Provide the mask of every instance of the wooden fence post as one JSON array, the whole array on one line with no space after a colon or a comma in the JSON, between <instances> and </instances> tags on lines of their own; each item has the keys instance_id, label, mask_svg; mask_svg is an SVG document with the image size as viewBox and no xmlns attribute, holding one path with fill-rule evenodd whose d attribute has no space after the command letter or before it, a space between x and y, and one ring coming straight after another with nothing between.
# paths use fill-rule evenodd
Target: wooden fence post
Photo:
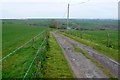
<instances>
[{"instance_id":1,"label":"wooden fence post","mask_svg":"<svg viewBox=\"0 0 120 80\"><path fill-rule=\"evenodd\" d=\"M35 54L34 38L32 39L32 46L34 50L34 54ZM34 55L35 56L35 55Z\"/></svg>"},{"instance_id":2,"label":"wooden fence post","mask_svg":"<svg viewBox=\"0 0 120 80\"><path fill-rule=\"evenodd\" d=\"M107 46L108 48L110 46L109 41L110 43L109 37L109 33L107 31Z\"/></svg>"},{"instance_id":3,"label":"wooden fence post","mask_svg":"<svg viewBox=\"0 0 120 80\"><path fill-rule=\"evenodd\" d=\"M37 60L35 59L37 58L36 54L35 49L35 44L34 46L35 42L35 39L33 37L32 42L32 47L34 51L32 52L34 52L34 56L35 60L34 59L35 69L37 68ZM34 77L36 77L36 71L34 74ZM35 57L36 57L36 58L35 58Z\"/></svg>"},{"instance_id":4,"label":"wooden fence post","mask_svg":"<svg viewBox=\"0 0 120 80\"><path fill-rule=\"evenodd\" d=\"M82 31L81 30L81 40L83 37Z\"/></svg>"}]
</instances>

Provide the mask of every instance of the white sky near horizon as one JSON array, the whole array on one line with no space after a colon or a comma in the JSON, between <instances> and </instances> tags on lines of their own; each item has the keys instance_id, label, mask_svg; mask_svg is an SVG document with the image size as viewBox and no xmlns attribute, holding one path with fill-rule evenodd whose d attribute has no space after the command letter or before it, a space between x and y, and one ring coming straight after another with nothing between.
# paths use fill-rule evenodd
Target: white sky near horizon
<instances>
[{"instance_id":1,"label":"white sky near horizon","mask_svg":"<svg viewBox=\"0 0 120 80\"><path fill-rule=\"evenodd\" d=\"M70 3L70 18L76 18L81 19L85 18L94 19L117 19L118 17L118 4L119 0L87 0L1 0L0 3L1 12L0 13L0 19L17 19L34 18L66 18L67 12L67 4ZM85 2L87 3L82 3Z\"/></svg>"}]
</instances>

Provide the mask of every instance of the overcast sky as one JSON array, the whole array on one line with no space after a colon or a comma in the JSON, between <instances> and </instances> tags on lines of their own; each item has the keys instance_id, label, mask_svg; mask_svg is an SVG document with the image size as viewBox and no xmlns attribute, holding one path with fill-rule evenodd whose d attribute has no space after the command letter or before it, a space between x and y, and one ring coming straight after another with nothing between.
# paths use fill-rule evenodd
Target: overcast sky
<instances>
[{"instance_id":1,"label":"overcast sky","mask_svg":"<svg viewBox=\"0 0 120 80\"><path fill-rule=\"evenodd\" d=\"M66 18L67 12L67 3L70 3L70 18L77 18L81 19L86 18L94 19L98 18L103 19L117 19L118 17L118 3L120 0L1 0L0 3L1 3L0 6L1 9L0 18L12 18L17 19L34 18Z\"/></svg>"}]
</instances>

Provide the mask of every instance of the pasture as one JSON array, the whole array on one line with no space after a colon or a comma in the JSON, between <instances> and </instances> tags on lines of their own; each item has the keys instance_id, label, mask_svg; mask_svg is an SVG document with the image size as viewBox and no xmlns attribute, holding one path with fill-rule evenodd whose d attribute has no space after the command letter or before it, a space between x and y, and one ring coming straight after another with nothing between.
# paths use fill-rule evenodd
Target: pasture
<instances>
[{"instance_id":1,"label":"pasture","mask_svg":"<svg viewBox=\"0 0 120 80\"><path fill-rule=\"evenodd\" d=\"M109 38L110 42L109 43L110 47L117 50L118 48L118 30L80 30L82 31L76 30L70 30L69 33L71 32L72 34L78 36L78 37L82 37L84 39L89 40L102 45L107 46L107 36L109 33Z\"/></svg>"},{"instance_id":2,"label":"pasture","mask_svg":"<svg viewBox=\"0 0 120 80\"><path fill-rule=\"evenodd\" d=\"M118 21L117 20L105 19L70 19L69 22L69 27L72 28L76 28L77 25L79 27L77 28L86 29L113 29L111 30L116 29L119 27L117 27ZM6 19L4 20L3 18L3 22L6 23L22 24L27 24L40 26L44 26L48 27L51 21L53 20L57 23L62 24L65 28L67 26L66 19Z\"/></svg>"},{"instance_id":3,"label":"pasture","mask_svg":"<svg viewBox=\"0 0 120 80\"><path fill-rule=\"evenodd\" d=\"M41 66L35 64L38 64L38 60L37 59L42 60L40 61L44 60L44 58L46 50L47 46L46 48L47 43L45 39L44 39L47 34L46 33L47 27L30 26L29 25L19 24L3 24L2 28L3 30L2 34L3 38L2 41L3 39L2 45L3 43L2 50L2 58L3 58L12 52L13 52L15 52L11 55L2 61L2 74L3 78L22 78L24 77L26 72L31 64L31 63L34 60L31 68L29 72L26 77L28 78L32 77L33 74L34 78L35 76L34 77L36 71L38 71L39 68L36 67L40 66L39 67ZM23 45L24 45L23 47L19 49L18 48ZM42 58L36 58L41 56ZM17 51L13 51L17 49L18 49ZM42 64L43 64L43 62L39 63ZM41 75L36 75L36 76L40 76ZM29 42L26 44L24 43ZM38 53L37 52L40 54L36 55ZM40 69L39 73L41 71ZM32 38L35 37L34 39ZM35 57L35 56L37 57L35 58ZM34 57L35 59L35 61L34 59Z\"/></svg>"}]
</instances>

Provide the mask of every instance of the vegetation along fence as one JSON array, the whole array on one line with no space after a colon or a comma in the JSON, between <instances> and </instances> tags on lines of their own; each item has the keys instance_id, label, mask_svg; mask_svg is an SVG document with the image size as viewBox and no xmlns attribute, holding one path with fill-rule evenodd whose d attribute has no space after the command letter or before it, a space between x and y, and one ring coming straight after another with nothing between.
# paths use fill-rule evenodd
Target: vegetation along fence
<instances>
[{"instance_id":1,"label":"vegetation along fence","mask_svg":"<svg viewBox=\"0 0 120 80\"><path fill-rule=\"evenodd\" d=\"M80 37L81 39L85 39L93 42L101 44L107 47L110 47L114 49L118 49L118 31L116 30L112 30L114 31L110 30L98 30L94 31L96 30L92 31L88 30L90 31L86 30L87 31L82 30L84 31L80 30L82 31L74 30L69 30L67 31L66 32L66 33L76 36Z\"/></svg>"},{"instance_id":2,"label":"vegetation along fence","mask_svg":"<svg viewBox=\"0 0 120 80\"><path fill-rule=\"evenodd\" d=\"M21 46L16 49L12 52L5 56L0 60L1 63L2 61L2 67L3 65L2 72L2 77L5 78L23 78L23 80L26 78L38 78L38 77L40 78L42 76L44 67L43 67L45 62L45 58L48 45L48 30L46 30L37 35Z\"/></svg>"}]
</instances>

